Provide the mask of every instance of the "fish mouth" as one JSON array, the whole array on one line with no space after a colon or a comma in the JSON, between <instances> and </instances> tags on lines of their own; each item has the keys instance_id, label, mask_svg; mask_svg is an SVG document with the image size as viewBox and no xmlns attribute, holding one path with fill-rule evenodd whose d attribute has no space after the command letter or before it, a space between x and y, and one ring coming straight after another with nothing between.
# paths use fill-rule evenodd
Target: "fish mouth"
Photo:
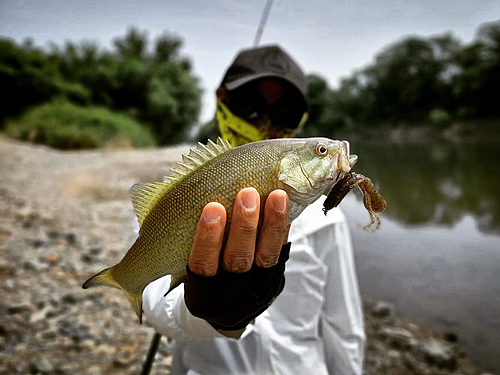
<instances>
[{"instance_id":1,"label":"fish mouth","mask_svg":"<svg viewBox=\"0 0 500 375\"><path fill-rule=\"evenodd\" d=\"M345 168L341 165L342 156L339 152L332 161L332 168L331 172L326 179L326 180L330 186L336 183L341 177L345 172L344 171Z\"/></svg>"}]
</instances>

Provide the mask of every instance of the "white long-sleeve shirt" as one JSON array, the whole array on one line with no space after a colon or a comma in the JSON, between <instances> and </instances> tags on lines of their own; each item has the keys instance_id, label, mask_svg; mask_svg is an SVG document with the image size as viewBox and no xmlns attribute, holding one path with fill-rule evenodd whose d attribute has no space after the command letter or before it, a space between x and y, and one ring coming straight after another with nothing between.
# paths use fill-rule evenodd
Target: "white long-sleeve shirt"
<instances>
[{"instance_id":1,"label":"white long-sleeve shirt","mask_svg":"<svg viewBox=\"0 0 500 375\"><path fill-rule=\"evenodd\" d=\"M332 209L325 218L321 211L322 203L318 201L307 208L292 224L288 240L292 242L290 257L286 264L284 290L267 310L256 318L253 324L249 324L239 339L228 338L219 333L206 321L191 315L184 302L184 289L179 287L164 297L170 283L170 276L166 276L149 284L143 292L143 309L149 323L160 333L176 340L173 356L173 374L336 374L340 375L361 374L365 340L360 299L349 232L344 216L339 209Z\"/></svg>"}]
</instances>

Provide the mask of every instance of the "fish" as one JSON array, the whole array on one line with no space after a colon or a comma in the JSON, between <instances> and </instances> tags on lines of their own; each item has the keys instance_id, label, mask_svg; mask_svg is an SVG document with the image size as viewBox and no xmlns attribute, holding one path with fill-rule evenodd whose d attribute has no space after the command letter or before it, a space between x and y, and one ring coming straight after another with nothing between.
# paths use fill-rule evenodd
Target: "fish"
<instances>
[{"instance_id":1,"label":"fish","mask_svg":"<svg viewBox=\"0 0 500 375\"><path fill-rule=\"evenodd\" d=\"M275 189L283 189L289 196L288 225L310 204L317 200L343 176L348 173L357 159L357 155L349 155L349 142L324 138L286 138L260 141L233 148L230 143L219 138L216 143L210 140L206 145L200 143L187 154L182 155L182 160L163 181L134 185L131 189L131 197L140 227L137 239L118 264L103 270L86 281L83 285L84 289L96 286L110 286L123 290L133 306L140 323L142 323L142 293L147 284L168 274L172 277L169 292L182 283L186 276L186 268L198 221L204 207L208 202L219 202L226 208L227 223L231 222L234 203L237 194L242 188L255 187L260 195L262 209L268 195ZM226 225L223 244L225 244L230 226Z\"/></svg>"}]
</instances>

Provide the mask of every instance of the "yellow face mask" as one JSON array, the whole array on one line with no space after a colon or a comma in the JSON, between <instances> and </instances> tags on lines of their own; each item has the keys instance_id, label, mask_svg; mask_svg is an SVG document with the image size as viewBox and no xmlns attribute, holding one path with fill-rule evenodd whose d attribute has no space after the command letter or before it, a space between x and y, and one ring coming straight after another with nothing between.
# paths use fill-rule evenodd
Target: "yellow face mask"
<instances>
[{"instance_id":1,"label":"yellow face mask","mask_svg":"<svg viewBox=\"0 0 500 375\"><path fill-rule=\"evenodd\" d=\"M297 129L303 126L307 119L307 112L304 113L298 127L295 129L280 129L272 125L271 121L266 116L256 125L251 124L236 116L219 100L217 100L216 115L217 125L223 139L230 142L233 147L240 146L247 143L269 139L280 138L288 138L293 136Z\"/></svg>"}]
</instances>

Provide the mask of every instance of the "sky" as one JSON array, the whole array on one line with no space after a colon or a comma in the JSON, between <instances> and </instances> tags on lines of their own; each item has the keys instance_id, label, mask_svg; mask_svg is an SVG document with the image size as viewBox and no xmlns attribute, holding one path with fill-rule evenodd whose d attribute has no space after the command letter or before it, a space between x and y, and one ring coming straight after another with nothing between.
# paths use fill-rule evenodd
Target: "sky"
<instances>
[{"instance_id":1,"label":"sky","mask_svg":"<svg viewBox=\"0 0 500 375\"><path fill-rule=\"evenodd\" d=\"M19 42L31 36L37 46L46 46L49 41L62 45L66 39L78 42L85 40L95 40L104 48L111 48L113 38L124 36L128 27L133 26L149 33L150 39L167 32L180 36L184 42L181 53L191 59L194 71L204 91L200 121L206 121L213 117L215 102L214 93L227 67L239 49L252 46L259 22L267 0L92 0L88 1L38 0L0 0L0 36L12 38ZM500 19L500 1L496 0L307 0L274 0L261 40L260 45L279 44L292 55L307 74L315 73L324 77L332 88L338 87L340 79L371 63L375 55L399 39L409 35L429 36L451 32L466 44L472 40L479 25Z\"/></svg>"}]
</instances>

